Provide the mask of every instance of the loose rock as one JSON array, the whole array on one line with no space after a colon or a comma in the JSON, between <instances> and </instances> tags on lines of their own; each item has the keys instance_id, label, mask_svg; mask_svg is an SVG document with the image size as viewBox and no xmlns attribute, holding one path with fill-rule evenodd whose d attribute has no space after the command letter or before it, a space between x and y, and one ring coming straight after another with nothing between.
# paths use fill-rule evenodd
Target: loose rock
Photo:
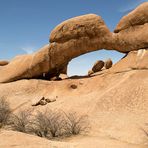
<instances>
[{"instance_id":1,"label":"loose rock","mask_svg":"<svg viewBox=\"0 0 148 148\"><path fill-rule=\"evenodd\" d=\"M111 59L107 59L104 63L104 67L107 69L111 68L113 64L112 60Z\"/></svg>"},{"instance_id":2,"label":"loose rock","mask_svg":"<svg viewBox=\"0 0 148 148\"><path fill-rule=\"evenodd\" d=\"M97 61L96 61L92 68L92 70L94 73L100 71L101 71L101 70L104 66L104 62L100 60L99 60Z\"/></svg>"}]
</instances>

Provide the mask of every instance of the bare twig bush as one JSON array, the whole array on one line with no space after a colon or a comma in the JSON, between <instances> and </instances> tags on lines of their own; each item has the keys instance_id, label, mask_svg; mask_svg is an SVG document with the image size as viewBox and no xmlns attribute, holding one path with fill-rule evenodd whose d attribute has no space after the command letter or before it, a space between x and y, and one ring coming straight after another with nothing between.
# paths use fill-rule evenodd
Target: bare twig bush
<instances>
[{"instance_id":1,"label":"bare twig bush","mask_svg":"<svg viewBox=\"0 0 148 148\"><path fill-rule=\"evenodd\" d=\"M66 132L65 124L66 126L66 120L65 120L63 115L61 111L46 110L45 112L38 112L35 116L33 125L32 130L32 132L41 137L45 137L49 139L65 136Z\"/></svg>"},{"instance_id":2,"label":"bare twig bush","mask_svg":"<svg viewBox=\"0 0 148 148\"><path fill-rule=\"evenodd\" d=\"M23 110L18 112L18 114L13 115L11 119L11 125L12 129L17 131L32 134L34 134L40 137L43 137L49 139L57 139L79 134L88 132L89 127L88 120L86 115L79 115L74 112L70 113L66 113L60 110L49 110L49 109L43 112L39 111L34 115L33 116L32 110Z\"/></svg>"},{"instance_id":3,"label":"bare twig bush","mask_svg":"<svg viewBox=\"0 0 148 148\"><path fill-rule=\"evenodd\" d=\"M44 112L38 112L34 119L34 125L32 129L33 133L41 137L45 137L49 139L61 137L65 137L73 135L75 135L88 132L89 128L88 116L85 115L79 116L75 112L69 113L68 114L62 111L58 110L54 111L55 110L47 110Z\"/></svg>"},{"instance_id":4,"label":"bare twig bush","mask_svg":"<svg viewBox=\"0 0 148 148\"><path fill-rule=\"evenodd\" d=\"M69 134L71 135L86 134L89 130L90 126L89 125L88 116L86 115L79 115L75 112L70 112L72 113L64 113L66 117L66 127Z\"/></svg>"},{"instance_id":5,"label":"bare twig bush","mask_svg":"<svg viewBox=\"0 0 148 148\"><path fill-rule=\"evenodd\" d=\"M27 110L22 110L17 113L18 114L13 114L11 117L11 121L10 123L13 130L21 132L27 133L29 132L29 128L32 122L32 110L30 109L25 109Z\"/></svg>"},{"instance_id":6,"label":"bare twig bush","mask_svg":"<svg viewBox=\"0 0 148 148\"><path fill-rule=\"evenodd\" d=\"M1 128L7 124L8 124L9 116L10 118L11 110L9 104L4 98L1 98L0 101L0 128Z\"/></svg>"}]
</instances>

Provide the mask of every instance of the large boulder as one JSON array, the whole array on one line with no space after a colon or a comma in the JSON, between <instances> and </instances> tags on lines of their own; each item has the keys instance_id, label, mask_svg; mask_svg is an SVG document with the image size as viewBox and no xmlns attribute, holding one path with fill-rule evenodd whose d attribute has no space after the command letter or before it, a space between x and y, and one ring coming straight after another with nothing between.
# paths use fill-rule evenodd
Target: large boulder
<instances>
[{"instance_id":1,"label":"large boulder","mask_svg":"<svg viewBox=\"0 0 148 148\"><path fill-rule=\"evenodd\" d=\"M101 71L101 70L104 66L104 62L101 60L99 60L95 62L92 68L92 71L95 72Z\"/></svg>"},{"instance_id":2,"label":"large boulder","mask_svg":"<svg viewBox=\"0 0 148 148\"><path fill-rule=\"evenodd\" d=\"M92 69L88 71L88 76L90 76L95 73L101 71L104 66L104 61L100 60L96 61L92 67Z\"/></svg>"},{"instance_id":3,"label":"large boulder","mask_svg":"<svg viewBox=\"0 0 148 148\"><path fill-rule=\"evenodd\" d=\"M127 15L123 17L117 25L114 31L116 33L117 33L128 28L139 25L144 25L142 24L148 23L148 2L144 2L146 3L143 3L140 5L134 10Z\"/></svg>"},{"instance_id":4,"label":"large boulder","mask_svg":"<svg viewBox=\"0 0 148 148\"><path fill-rule=\"evenodd\" d=\"M53 29L50 36L50 43L52 58L53 65L57 65L69 62L72 59L83 54L101 49L105 48L106 49L113 49L112 44L112 34L107 27L101 17L94 14L88 14L86 15L85 15L73 18L66 21L65 21Z\"/></svg>"},{"instance_id":5,"label":"large boulder","mask_svg":"<svg viewBox=\"0 0 148 148\"><path fill-rule=\"evenodd\" d=\"M100 16L93 14L86 14L88 15L84 15L72 18L63 22L56 27L55 28L51 33L50 37L50 41L51 43L56 42L58 43L65 42L72 40L83 38L91 38L89 39L96 38L100 38L97 40L104 41L102 40L108 37L105 35L111 35L110 32L106 26L103 20ZM102 46L102 43L101 44Z\"/></svg>"},{"instance_id":6,"label":"large boulder","mask_svg":"<svg viewBox=\"0 0 148 148\"><path fill-rule=\"evenodd\" d=\"M115 49L122 52L128 52L134 50L142 49L143 48L147 48L148 46L148 2L145 2L139 6L134 10L128 14L129 15L123 17L118 24L114 31L115 32L113 36L114 44L114 49Z\"/></svg>"}]
</instances>

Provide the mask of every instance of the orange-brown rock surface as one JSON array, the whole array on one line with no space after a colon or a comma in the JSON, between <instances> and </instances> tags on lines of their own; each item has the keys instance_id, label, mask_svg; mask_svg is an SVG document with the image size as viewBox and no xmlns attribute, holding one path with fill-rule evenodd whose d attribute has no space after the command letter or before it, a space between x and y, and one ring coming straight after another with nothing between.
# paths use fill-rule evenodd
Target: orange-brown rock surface
<instances>
[{"instance_id":1,"label":"orange-brown rock surface","mask_svg":"<svg viewBox=\"0 0 148 148\"><path fill-rule=\"evenodd\" d=\"M28 55L19 56L13 59L9 64L5 66L0 68L0 83L14 81L22 79L41 78L50 80L50 78L54 77L58 77L62 72L66 73L66 68L70 60L74 58L83 54L101 49L106 49L110 50L112 49L116 50L120 52L124 52L126 53L134 50L145 49L148 47L148 25L147 20L148 14L147 16L148 4L144 3L138 7L132 12L121 20L117 26L116 33L111 33L100 16L94 14L90 14L77 17L65 21L53 29L50 36L50 44L45 46L35 53ZM129 25L128 21L133 23L133 25Z\"/></svg>"},{"instance_id":2,"label":"orange-brown rock surface","mask_svg":"<svg viewBox=\"0 0 148 148\"><path fill-rule=\"evenodd\" d=\"M146 3L143 3L134 10L127 15L122 18L121 19L116 27L114 31L115 32L114 37L115 44L114 48L122 52L126 51L130 51L135 49L135 50L144 48L148 48L148 2L144 2Z\"/></svg>"},{"instance_id":3,"label":"orange-brown rock surface","mask_svg":"<svg viewBox=\"0 0 148 148\"><path fill-rule=\"evenodd\" d=\"M117 25L114 31L116 33L117 33L128 28L131 28L138 25L143 25L147 23L148 23L148 2L144 2L146 3L143 3L140 5L134 10L127 15L122 18Z\"/></svg>"}]
</instances>

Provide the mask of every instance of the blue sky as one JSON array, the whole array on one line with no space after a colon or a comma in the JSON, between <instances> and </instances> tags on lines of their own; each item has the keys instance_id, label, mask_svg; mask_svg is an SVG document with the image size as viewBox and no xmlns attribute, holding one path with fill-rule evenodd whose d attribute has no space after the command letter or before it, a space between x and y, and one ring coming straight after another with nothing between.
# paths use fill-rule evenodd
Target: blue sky
<instances>
[{"instance_id":1,"label":"blue sky","mask_svg":"<svg viewBox=\"0 0 148 148\"><path fill-rule=\"evenodd\" d=\"M122 16L126 14L139 4L148 0L0 0L0 59L6 59L10 60L15 56L19 54L28 54L39 49L39 48L48 43L49 39L49 35L52 29L57 25L63 21L72 17L90 13L94 13L101 16L112 32L116 25L119 21ZM75 75L77 74L81 75L86 74L96 60L104 60L108 58L113 58L114 63L120 59L123 55L123 54L113 51L100 50L100 51L93 52L88 54L84 55L72 60L69 65L68 72L69 75Z\"/></svg>"}]
</instances>

